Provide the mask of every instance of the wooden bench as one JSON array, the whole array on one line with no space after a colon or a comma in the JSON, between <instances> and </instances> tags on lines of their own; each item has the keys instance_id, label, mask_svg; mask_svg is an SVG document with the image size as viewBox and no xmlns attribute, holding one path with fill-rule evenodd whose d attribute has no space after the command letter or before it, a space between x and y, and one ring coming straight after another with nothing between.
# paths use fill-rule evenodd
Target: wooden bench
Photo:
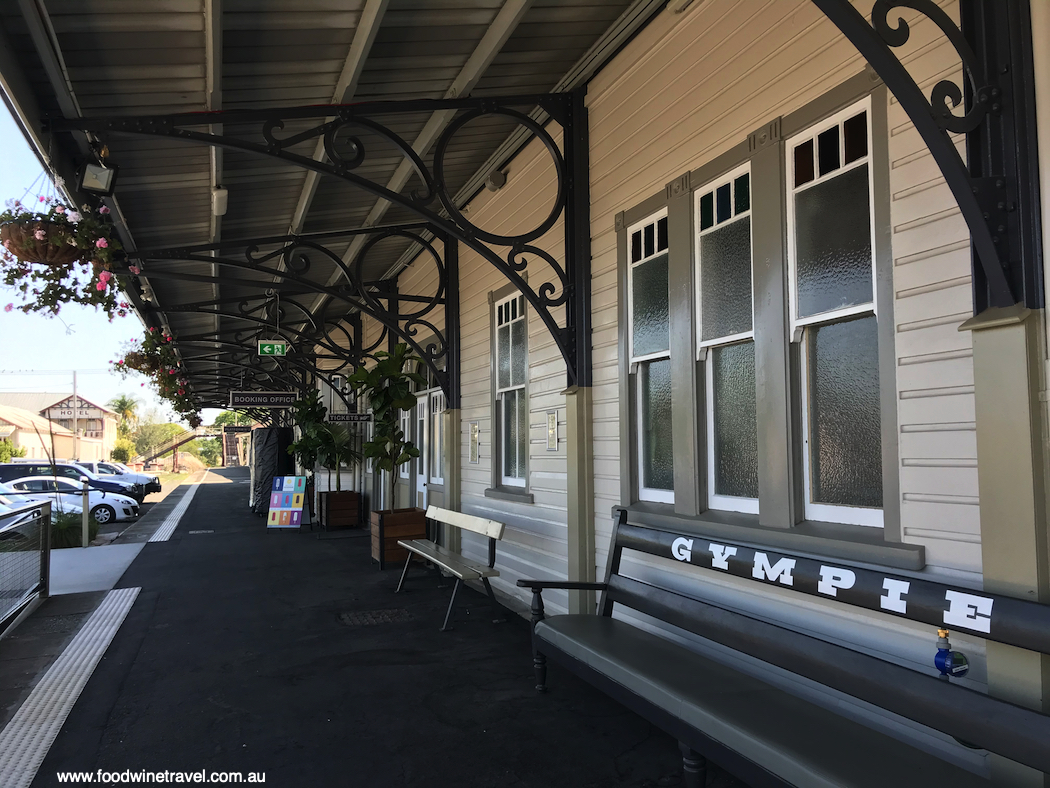
<instances>
[{"instance_id":1,"label":"wooden bench","mask_svg":"<svg viewBox=\"0 0 1050 788\"><path fill-rule=\"evenodd\" d=\"M692 633L925 725L1043 771L1050 771L1050 717L924 673L688 597L671 588L619 574L624 548L660 558L652 569L663 569L684 562L765 582L776 581L778 587L829 598L827 585L819 591L820 577L837 583L837 601L864 605L863 593L871 593L877 610L884 583L882 573L858 567L852 572L801 556L791 557L758 548L723 545L702 537L628 525L623 510L613 532L606 579L603 584L519 579L518 586L533 589L533 648L537 690L546 690L547 658L574 673L675 737L682 752L685 786L703 787L707 757L752 786L796 786L828 788L835 786L989 786L985 778L756 678L762 668L744 671L702 655L666 635L675 631ZM997 618L991 618L992 604L987 604L991 633L1009 632L1014 644L1046 652L1048 606L995 596ZM907 617L929 623L938 616L951 617L951 606L930 604L963 593L956 588L913 579L905 596ZM578 589L602 591L598 615L569 614L544 617L543 589ZM635 610L664 624L663 635L612 615ZM975 630L984 626L976 610L966 609ZM936 628L932 626L930 648L931 669L936 648ZM659 571L646 573L646 577L675 577ZM844 579L855 573L854 586Z\"/></svg>"},{"instance_id":2,"label":"wooden bench","mask_svg":"<svg viewBox=\"0 0 1050 788\"><path fill-rule=\"evenodd\" d=\"M488 578L499 576L499 571L495 568L496 542L503 537L505 525L495 521L430 505L425 515L428 519L464 530L480 534L488 538L488 564L481 564L468 561L464 557L445 548L428 539L399 540L398 545L406 549L408 553L403 572L395 593L401 592L414 555L431 563L455 578L455 583L441 631L449 631L454 606L459 588L464 581L481 581L500 621L505 613L496 600Z\"/></svg>"}]
</instances>

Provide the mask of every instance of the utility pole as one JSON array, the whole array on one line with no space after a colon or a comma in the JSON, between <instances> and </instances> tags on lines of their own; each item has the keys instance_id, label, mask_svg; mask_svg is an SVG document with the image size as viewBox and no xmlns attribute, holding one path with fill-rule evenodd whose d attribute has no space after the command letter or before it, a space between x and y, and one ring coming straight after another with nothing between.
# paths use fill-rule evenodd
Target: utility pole
<instances>
[{"instance_id":1,"label":"utility pole","mask_svg":"<svg viewBox=\"0 0 1050 788\"><path fill-rule=\"evenodd\" d=\"M74 449L75 459L80 459L80 442L78 430L78 418L79 412L78 405L79 401L77 391L77 371L73 369L73 419Z\"/></svg>"}]
</instances>

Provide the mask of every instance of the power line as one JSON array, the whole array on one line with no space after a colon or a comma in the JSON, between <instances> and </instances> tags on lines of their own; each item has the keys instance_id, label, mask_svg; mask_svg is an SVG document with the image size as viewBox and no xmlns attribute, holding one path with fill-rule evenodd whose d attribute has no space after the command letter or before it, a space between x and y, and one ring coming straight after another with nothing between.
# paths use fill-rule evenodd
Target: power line
<instances>
[{"instance_id":1,"label":"power line","mask_svg":"<svg viewBox=\"0 0 1050 788\"><path fill-rule=\"evenodd\" d=\"M0 374L19 374L42 375L68 375L76 372L79 374L108 374L113 370L107 369L93 369L83 370L79 369L75 370L71 369L61 369L57 370L0 370Z\"/></svg>"}]
</instances>

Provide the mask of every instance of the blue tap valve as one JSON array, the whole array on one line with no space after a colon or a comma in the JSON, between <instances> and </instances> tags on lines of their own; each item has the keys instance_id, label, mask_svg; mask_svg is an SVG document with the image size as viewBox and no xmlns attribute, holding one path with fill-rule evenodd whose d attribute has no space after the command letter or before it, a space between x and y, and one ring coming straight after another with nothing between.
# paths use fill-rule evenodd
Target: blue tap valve
<instances>
[{"instance_id":1,"label":"blue tap valve","mask_svg":"<svg viewBox=\"0 0 1050 788\"><path fill-rule=\"evenodd\" d=\"M948 680L952 678L962 678L968 673L969 667L968 659L963 653L951 650L951 645L948 639L949 631L941 628L938 632L938 651L934 658L934 662L941 675L941 679Z\"/></svg>"}]
</instances>

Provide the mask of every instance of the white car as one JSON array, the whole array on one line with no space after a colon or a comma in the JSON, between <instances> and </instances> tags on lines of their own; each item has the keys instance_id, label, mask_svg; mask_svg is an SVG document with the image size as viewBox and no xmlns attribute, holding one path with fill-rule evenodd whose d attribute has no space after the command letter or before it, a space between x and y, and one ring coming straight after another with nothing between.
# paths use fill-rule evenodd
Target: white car
<instances>
[{"instance_id":1,"label":"white car","mask_svg":"<svg viewBox=\"0 0 1050 788\"><path fill-rule=\"evenodd\" d=\"M53 510L65 512L82 512L83 486L69 479L42 476L19 479L8 483L6 487L36 500L49 499L53 501ZM139 513L139 503L133 498L115 493L89 489L90 511L96 522L101 525L106 523L136 518Z\"/></svg>"}]
</instances>

